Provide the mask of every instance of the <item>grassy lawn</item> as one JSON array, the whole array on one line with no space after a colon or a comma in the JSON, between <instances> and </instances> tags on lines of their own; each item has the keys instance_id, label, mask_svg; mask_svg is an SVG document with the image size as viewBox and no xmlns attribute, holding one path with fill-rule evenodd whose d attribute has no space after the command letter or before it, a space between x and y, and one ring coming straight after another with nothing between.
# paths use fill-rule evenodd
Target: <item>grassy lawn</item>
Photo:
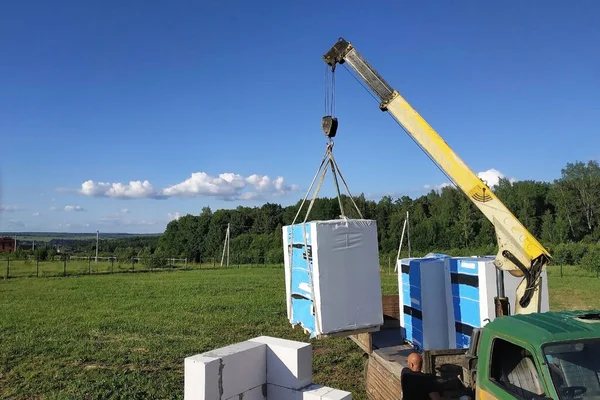
<instances>
[{"instance_id":1,"label":"grassy lawn","mask_svg":"<svg viewBox=\"0 0 600 400\"><path fill-rule=\"evenodd\" d=\"M183 399L183 358L260 335L268 335L303 341L308 339L299 329L292 329L285 316L285 301L282 269L268 268L242 268L226 270L203 270L49 278L25 278L0 280L0 398L15 399ZM313 381L353 392L354 399L365 399L362 352L347 338L314 341ZM557 267L551 267L550 272L551 309L600 307L600 299L596 294L600 288L600 280L570 267L565 269L561 278ZM396 275L383 272L382 285L385 294L398 293Z\"/></svg>"}]
</instances>

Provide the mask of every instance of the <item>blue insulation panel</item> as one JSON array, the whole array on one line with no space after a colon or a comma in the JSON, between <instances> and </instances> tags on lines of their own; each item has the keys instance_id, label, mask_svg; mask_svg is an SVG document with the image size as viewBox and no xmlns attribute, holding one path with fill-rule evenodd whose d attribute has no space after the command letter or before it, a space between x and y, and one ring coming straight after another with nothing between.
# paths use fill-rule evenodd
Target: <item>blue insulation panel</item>
<instances>
[{"instance_id":1,"label":"blue insulation panel","mask_svg":"<svg viewBox=\"0 0 600 400\"><path fill-rule=\"evenodd\" d=\"M456 348L469 348L472 330L481 326L481 308L480 277L481 259L468 259L452 258L447 260L451 279L452 306L453 306L454 323L456 334Z\"/></svg>"},{"instance_id":2,"label":"blue insulation panel","mask_svg":"<svg viewBox=\"0 0 600 400\"><path fill-rule=\"evenodd\" d=\"M443 328L447 322L446 289L446 275L444 271L443 255L431 254L424 258L401 260L399 279L401 301L402 327L404 339L419 350L440 349L447 348L449 344L448 339L448 330Z\"/></svg>"}]
</instances>

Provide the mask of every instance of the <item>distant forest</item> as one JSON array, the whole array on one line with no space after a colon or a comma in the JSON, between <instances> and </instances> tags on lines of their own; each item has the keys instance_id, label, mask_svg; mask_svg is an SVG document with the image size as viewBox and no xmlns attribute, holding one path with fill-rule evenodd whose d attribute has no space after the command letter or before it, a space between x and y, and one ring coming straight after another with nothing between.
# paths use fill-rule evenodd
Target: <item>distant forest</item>
<instances>
[{"instance_id":1,"label":"distant forest","mask_svg":"<svg viewBox=\"0 0 600 400\"><path fill-rule=\"evenodd\" d=\"M530 231L550 250L555 263L600 266L600 165L596 161L568 163L561 171L561 176L553 182L525 180L512 183L503 178L492 190ZM283 263L282 227L291 224L301 202L285 207L270 202L259 207L242 207L212 211L209 207L204 207L199 215L187 215L169 223L161 237L137 237L102 240L99 248L102 254L126 257L157 255L163 257L185 257L193 263L221 256L227 224L231 224L231 240L230 251L232 256L249 260L265 260L269 263ZM355 201L364 218L375 219L378 225L380 253L383 258L396 256L406 212L410 211L410 232L411 246L414 255L423 255L429 252L442 252L455 255L495 254L497 250L493 226L463 193L454 187L445 187L438 191L432 191L415 199L405 196L396 199L386 196L377 201L366 199L364 195L356 196ZM315 201L308 220L325 220L337 218L341 213L337 198L320 198ZM95 240L78 240L70 251L94 255ZM347 196L342 196L342 203L348 217L359 217ZM303 220L308 205L305 205L299 220Z\"/></svg>"}]
</instances>

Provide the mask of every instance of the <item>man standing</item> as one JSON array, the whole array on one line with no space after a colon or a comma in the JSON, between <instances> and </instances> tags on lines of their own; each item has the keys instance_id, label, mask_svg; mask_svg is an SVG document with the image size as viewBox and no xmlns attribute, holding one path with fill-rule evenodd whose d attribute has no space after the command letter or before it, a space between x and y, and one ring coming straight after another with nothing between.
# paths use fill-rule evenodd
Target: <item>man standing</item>
<instances>
[{"instance_id":1,"label":"man standing","mask_svg":"<svg viewBox=\"0 0 600 400\"><path fill-rule=\"evenodd\" d=\"M421 372L422 368L422 357L417 353L411 353L408 357L407 361L408 367L403 368L401 375L402 399L405 400L440 400L440 394L437 385L437 381L435 376L430 374L425 374Z\"/></svg>"}]
</instances>

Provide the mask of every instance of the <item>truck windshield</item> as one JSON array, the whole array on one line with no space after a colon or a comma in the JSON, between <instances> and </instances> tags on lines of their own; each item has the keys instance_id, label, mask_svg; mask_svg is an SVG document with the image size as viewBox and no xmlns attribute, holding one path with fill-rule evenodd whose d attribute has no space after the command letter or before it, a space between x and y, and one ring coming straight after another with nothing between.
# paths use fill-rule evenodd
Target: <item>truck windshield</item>
<instances>
[{"instance_id":1,"label":"truck windshield","mask_svg":"<svg viewBox=\"0 0 600 400\"><path fill-rule=\"evenodd\" d=\"M588 340L581 340L548 344L543 347L543 350L553 383L561 399L581 399L600 398L600 338Z\"/></svg>"}]
</instances>

